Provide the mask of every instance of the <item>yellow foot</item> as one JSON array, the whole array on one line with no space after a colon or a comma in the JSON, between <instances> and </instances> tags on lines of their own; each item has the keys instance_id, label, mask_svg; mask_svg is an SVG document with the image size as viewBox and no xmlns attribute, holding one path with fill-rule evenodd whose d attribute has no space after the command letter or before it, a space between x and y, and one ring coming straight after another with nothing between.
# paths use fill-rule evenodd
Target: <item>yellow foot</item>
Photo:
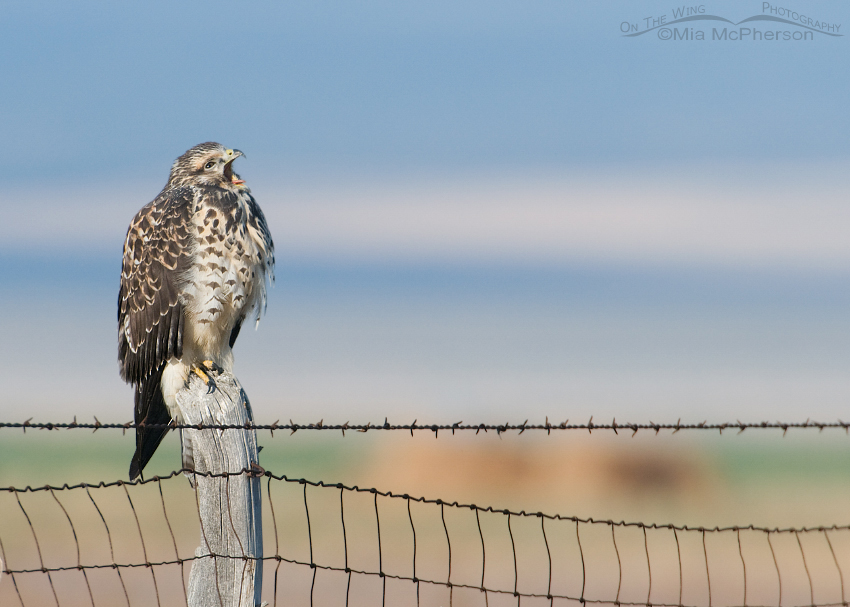
<instances>
[{"instance_id":1,"label":"yellow foot","mask_svg":"<svg viewBox=\"0 0 850 607\"><path fill-rule=\"evenodd\" d=\"M204 383L208 388L208 394L213 392L215 390L216 386L215 382L212 377L199 366L193 365L191 371L199 377ZM206 367L207 365L206 363L212 361L204 361L202 364ZM211 371L214 369L207 367Z\"/></svg>"},{"instance_id":2,"label":"yellow foot","mask_svg":"<svg viewBox=\"0 0 850 607\"><path fill-rule=\"evenodd\" d=\"M224 369L211 360L204 360L201 364L209 370L218 373L224 372Z\"/></svg>"}]
</instances>

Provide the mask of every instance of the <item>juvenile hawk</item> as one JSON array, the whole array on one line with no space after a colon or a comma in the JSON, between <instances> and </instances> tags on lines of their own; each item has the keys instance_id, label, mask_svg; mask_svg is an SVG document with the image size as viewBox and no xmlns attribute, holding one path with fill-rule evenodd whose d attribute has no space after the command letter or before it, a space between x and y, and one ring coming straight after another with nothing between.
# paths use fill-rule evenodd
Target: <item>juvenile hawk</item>
<instances>
[{"instance_id":1,"label":"juvenile hawk","mask_svg":"<svg viewBox=\"0 0 850 607\"><path fill-rule=\"evenodd\" d=\"M246 185L232 169L233 161L243 153L209 141L191 148L174 162L168 182L158 196L138 212L130 224L125 241L118 304L118 341L120 376L135 387L135 422L157 423L182 422L176 404L176 395L193 371L209 382L205 371L218 367L231 371L233 360L232 349L241 326L249 315L256 315L257 322L266 305L266 280L273 280L274 248L264 215ZM140 474L168 430L164 428L136 429L136 450L130 465L131 481Z\"/></svg>"}]
</instances>

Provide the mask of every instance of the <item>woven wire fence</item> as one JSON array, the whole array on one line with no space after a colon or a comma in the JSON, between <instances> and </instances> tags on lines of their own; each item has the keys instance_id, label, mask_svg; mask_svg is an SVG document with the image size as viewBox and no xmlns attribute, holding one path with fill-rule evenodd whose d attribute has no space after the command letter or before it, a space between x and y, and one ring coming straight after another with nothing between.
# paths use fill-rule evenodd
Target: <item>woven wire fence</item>
<instances>
[{"instance_id":1,"label":"woven wire fence","mask_svg":"<svg viewBox=\"0 0 850 607\"><path fill-rule=\"evenodd\" d=\"M277 475L267 470L264 474L264 599L273 605L560 605L589 603L670 607L847 605L844 574L850 569L850 526L767 528L752 525L710 528L589 519L534 512L507 510ZM139 605L185 605L188 573L201 537L197 501L188 481L177 470L166 477L75 485L0 488L0 556L3 560L0 605ZM216 556L244 560L242 553Z\"/></svg>"}]
</instances>

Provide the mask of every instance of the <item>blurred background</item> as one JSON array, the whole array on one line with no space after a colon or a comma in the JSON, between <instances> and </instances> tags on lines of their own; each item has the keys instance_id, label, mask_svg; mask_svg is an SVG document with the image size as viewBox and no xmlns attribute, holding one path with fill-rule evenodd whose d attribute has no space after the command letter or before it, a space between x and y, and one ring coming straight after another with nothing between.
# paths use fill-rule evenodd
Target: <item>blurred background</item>
<instances>
[{"instance_id":1,"label":"blurred background","mask_svg":"<svg viewBox=\"0 0 850 607\"><path fill-rule=\"evenodd\" d=\"M846 37L816 33L805 41L711 41L713 22L691 22L708 40L662 40L657 30L626 38L623 27L674 14L664 2L345 2L74 4L11 0L0 16L2 165L6 173L0 227L0 420L128 422L132 417L132 393L117 374L115 308L123 238L132 215L158 193L175 158L198 142L214 140L247 153L237 166L268 218L277 249L276 281L258 331L243 330L236 348L236 369L260 422L438 422L607 421L829 421L850 417L850 255L848 189L850 185L850 83L841 70L849 57ZM846 520L848 438L839 432L724 436L628 437L525 434L521 437L323 437L306 433L260 437L267 469L447 498L571 514L696 523L829 524ZM133 437L0 431L0 484L122 479L133 450ZM763 12L762 2L715 2L695 6L736 23ZM845 2L817 2L805 7L818 21L843 25L850 14ZM169 437L151 465L150 474L179 467L177 440ZM803 31L798 25L756 23L755 27Z\"/></svg>"},{"instance_id":2,"label":"blurred background","mask_svg":"<svg viewBox=\"0 0 850 607\"><path fill-rule=\"evenodd\" d=\"M165 183L172 160L196 143L213 139L247 152L238 168L268 216L277 248L277 280L258 331L239 337L236 366L260 419L421 420L589 419L836 419L849 400L850 270L847 82L836 70L837 57L848 57L845 39L823 34L795 43L660 40L656 32L624 38L621 25L672 13L666 4L627 2L583 7L561 2L429 2L420 6L374 1L359 3L195 3L116 7L96 1L63 8L51 3L9 3L2 21L4 72L2 162L7 174L0 231L3 325L3 417L130 419L131 391L117 376L115 308L122 243L130 219ZM762 13L761 3L716 2L703 9L735 22ZM838 2L817 4L818 20L840 24L848 9Z\"/></svg>"}]
</instances>

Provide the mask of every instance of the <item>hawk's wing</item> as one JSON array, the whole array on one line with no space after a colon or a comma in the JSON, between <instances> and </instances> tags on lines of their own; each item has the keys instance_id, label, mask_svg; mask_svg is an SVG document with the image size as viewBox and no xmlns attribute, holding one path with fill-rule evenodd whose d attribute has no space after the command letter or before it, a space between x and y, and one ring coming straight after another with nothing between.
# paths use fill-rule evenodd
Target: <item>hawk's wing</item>
<instances>
[{"instance_id":1,"label":"hawk's wing","mask_svg":"<svg viewBox=\"0 0 850 607\"><path fill-rule=\"evenodd\" d=\"M167 423L171 420L163 400L159 384L164 366L171 357L181 357L184 316L179 294L191 262L192 244L190 222L194 201L192 188L183 188L162 192L155 200L142 208L132 221L126 236L118 302L118 337L120 372L122 378L136 387L135 423ZM137 429L137 450L131 465L131 478L142 469L168 429Z\"/></svg>"},{"instance_id":2,"label":"hawk's wing","mask_svg":"<svg viewBox=\"0 0 850 607\"><path fill-rule=\"evenodd\" d=\"M248 222L249 228L255 238L261 243L259 259L263 266L264 271L261 280L261 298L257 310L257 322L259 322L260 315L266 311L266 281L274 284L274 267L275 263L274 250L274 244L263 212L253 197L248 193L248 200L249 218ZM231 339L235 342L235 336Z\"/></svg>"}]
</instances>

